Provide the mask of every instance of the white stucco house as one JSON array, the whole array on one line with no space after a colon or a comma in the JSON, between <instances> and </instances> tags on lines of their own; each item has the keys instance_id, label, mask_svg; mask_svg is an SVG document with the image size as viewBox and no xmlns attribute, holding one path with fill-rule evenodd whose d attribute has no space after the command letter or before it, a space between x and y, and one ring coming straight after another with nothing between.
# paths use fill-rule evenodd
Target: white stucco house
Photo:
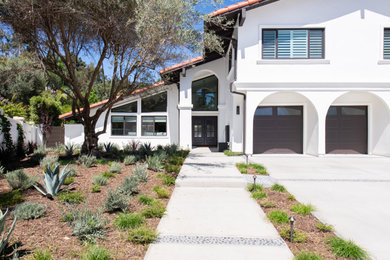
<instances>
[{"instance_id":1,"label":"white stucco house","mask_svg":"<svg viewBox=\"0 0 390 260\"><path fill-rule=\"evenodd\" d=\"M332 153L349 154L353 153L379 155L390 155L390 1L384 0L247 0L216 11L209 15L220 15L236 21L235 26L229 30L210 27L223 37L227 54L223 56L213 53L206 53L201 57L164 69L161 74L169 77L170 81L134 95L118 104L110 111L111 120L106 134L100 136L100 142L114 142L121 145L132 139L159 144L177 143L184 148L199 146L214 146L248 154L279 153L290 153L307 154L319 156ZM67 125L65 142L82 143L82 125Z\"/></svg>"}]
</instances>

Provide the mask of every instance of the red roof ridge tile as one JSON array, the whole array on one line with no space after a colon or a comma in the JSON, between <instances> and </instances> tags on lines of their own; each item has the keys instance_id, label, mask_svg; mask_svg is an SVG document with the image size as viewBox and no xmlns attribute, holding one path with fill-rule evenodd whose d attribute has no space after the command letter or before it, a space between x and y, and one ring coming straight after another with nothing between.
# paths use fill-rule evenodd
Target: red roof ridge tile
<instances>
[{"instance_id":1,"label":"red roof ridge tile","mask_svg":"<svg viewBox=\"0 0 390 260\"><path fill-rule=\"evenodd\" d=\"M255 3L263 1L264 0L247 0L240 2L230 5L226 7L221 8L210 13L209 16L214 16L218 15L231 11L247 6Z\"/></svg>"},{"instance_id":2,"label":"red roof ridge tile","mask_svg":"<svg viewBox=\"0 0 390 260\"><path fill-rule=\"evenodd\" d=\"M199 57L194 58L183 62L160 70L160 74L167 73L165 72L171 71L178 68L189 65L196 62L201 61L203 60L203 56L199 56Z\"/></svg>"}]
</instances>

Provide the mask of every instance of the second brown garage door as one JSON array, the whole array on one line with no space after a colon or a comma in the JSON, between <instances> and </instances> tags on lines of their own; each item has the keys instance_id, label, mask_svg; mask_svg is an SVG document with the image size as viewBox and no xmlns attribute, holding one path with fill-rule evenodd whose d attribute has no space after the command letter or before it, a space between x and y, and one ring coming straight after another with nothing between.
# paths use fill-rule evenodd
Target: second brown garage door
<instances>
[{"instance_id":1,"label":"second brown garage door","mask_svg":"<svg viewBox=\"0 0 390 260\"><path fill-rule=\"evenodd\" d=\"M253 150L254 154L269 153L279 153L283 154L288 153L303 153L303 106L273 106L271 107L258 107L256 111L254 119L253 146Z\"/></svg>"},{"instance_id":2,"label":"second brown garage door","mask_svg":"<svg viewBox=\"0 0 390 260\"><path fill-rule=\"evenodd\" d=\"M326 153L341 154L367 154L367 106L331 106L328 112L326 120Z\"/></svg>"}]
</instances>

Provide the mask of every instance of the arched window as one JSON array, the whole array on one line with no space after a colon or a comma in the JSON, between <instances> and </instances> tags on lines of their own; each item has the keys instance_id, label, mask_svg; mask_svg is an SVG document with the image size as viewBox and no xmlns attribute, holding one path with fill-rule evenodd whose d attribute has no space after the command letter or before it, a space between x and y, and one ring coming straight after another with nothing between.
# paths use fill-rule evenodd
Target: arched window
<instances>
[{"instance_id":1,"label":"arched window","mask_svg":"<svg viewBox=\"0 0 390 260\"><path fill-rule=\"evenodd\" d=\"M194 111L218 111L218 79L214 76L209 77L194 81L192 84L192 102Z\"/></svg>"}]
</instances>

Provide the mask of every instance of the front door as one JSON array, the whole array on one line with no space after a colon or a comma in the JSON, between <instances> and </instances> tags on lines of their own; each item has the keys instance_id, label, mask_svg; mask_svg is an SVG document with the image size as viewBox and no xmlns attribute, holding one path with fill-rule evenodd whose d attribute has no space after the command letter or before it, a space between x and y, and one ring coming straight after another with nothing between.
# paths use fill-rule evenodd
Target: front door
<instances>
[{"instance_id":1,"label":"front door","mask_svg":"<svg viewBox=\"0 0 390 260\"><path fill-rule=\"evenodd\" d=\"M203 117L199 116L197 117L192 117L192 142L194 146L217 146L217 117Z\"/></svg>"}]
</instances>

